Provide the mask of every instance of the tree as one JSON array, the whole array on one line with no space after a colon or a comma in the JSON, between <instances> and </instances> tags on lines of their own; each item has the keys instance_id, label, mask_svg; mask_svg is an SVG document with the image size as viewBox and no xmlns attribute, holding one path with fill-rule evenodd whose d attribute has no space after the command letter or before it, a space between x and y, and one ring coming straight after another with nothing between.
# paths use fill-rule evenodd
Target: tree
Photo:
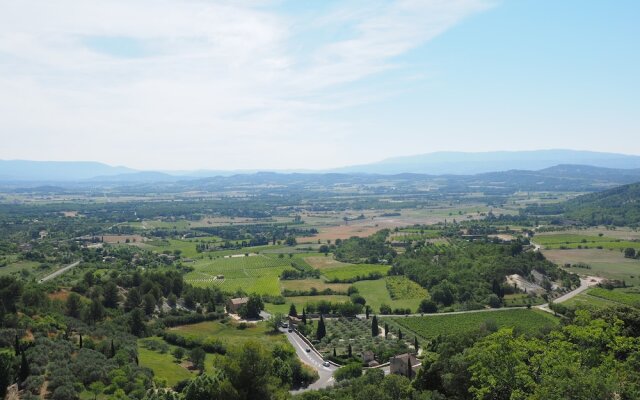
<instances>
[{"instance_id":1,"label":"tree","mask_svg":"<svg viewBox=\"0 0 640 400\"><path fill-rule=\"evenodd\" d=\"M144 334L145 330L144 316L142 311L139 308L135 308L130 314L129 326L132 334L136 336L141 336Z\"/></svg>"},{"instance_id":2,"label":"tree","mask_svg":"<svg viewBox=\"0 0 640 400\"><path fill-rule=\"evenodd\" d=\"M436 313L437 311L437 307L436 303L429 299L423 299L420 303L418 310L421 313Z\"/></svg>"},{"instance_id":3,"label":"tree","mask_svg":"<svg viewBox=\"0 0 640 400\"><path fill-rule=\"evenodd\" d=\"M185 350L181 347L176 347L172 350L172 354L174 357L176 362L181 362L185 354Z\"/></svg>"},{"instance_id":4,"label":"tree","mask_svg":"<svg viewBox=\"0 0 640 400\"><path fill-rule=\"evenodd\" d=\"M379 330L377 317L375 314L372 319L371 329L372 331L372 337L377 337L379 334Z\"/></svg>"},{"instance_id":5,"label":"tree","mask_svg":"<svg viewBox=\"0 0 640 400\"><path fill-rule=\"evenodd\" d=\"M14 374L13 363L14 365L14 356L8 351L0 351L0 398L4 398L6 391L7 387L13 382Z\"/></svg>"},{"instance_id":6,"label":"tree","mask_svg":"<svg viewBox=\"0 0 640 400\"><path fill-rule=\"evenodd\" d=\"M246 304L242 306L239 311L240 316L245 319L256 319L260 317L260 313L264 308L264 304L261 297L258 295L252 294L249 298Z\"/></svg>"},{"instance_id":7,"label":"tree","mask_svg":"<svg viewBox=\"0 0 640 400\"><path fill-rule=\"evenodd\" d=\"M26 357L25 352L22 352L21 357L21 361L18 376L19 382L24 382L30 374L30 367L28 361Z\"/></svg>"},{"instance_id":8,"label":"tree","mask_svg":"<svg viewBox=\"0 0 640 400\"><path fill-rule=\"evenodd\" d=\"M365 308L365 316L368 321L370 315L370 311L371 309L369 305L368 304Z\"/></svg>"},{"instance_id":9,"label":"tree","mask_svg":"<svg viewBox=\"0 0 640 400\"><path fill-rule=\"evenodd\" d=\"M124 308L126 312L128 312L140 306L142 300L140 294L139 290L136 288L131 288L127 294L127 297L124 304Z\"/></svg>"},{"instance_id":10,"label":"tree","mask_svg":"<svg viewBox=\"0 0 640 400\"><path fill-rule=\"evenodd\" d=\"M104 317L105 311L103 305L98 299L95 299L91 301L88 313L88 318L91 323L94 323L100 321Z\"/></svg>"},{"instance_id":11,"label":"tree","mask_svg":"<svg viewBox=\"0 0 640 400\"><path fill-rule=\"evenodd\" d=\"M487 302L491 308L499 308L502 306L502 302L500 298L496 295L492 293L488 297Z\"/></svg>"},{"instance_id":12,"label":"tree","mask_svg":"<svg viewBox=\"0 0 640 400\"><path fill-rule=\"evenodd\" d=\"M153 295L154 294L148 293L143 296L143 299L144 311L146 315L151 315L154 313L157 301Z\"/></svg>"},{"instance_id":13,"label":"tree","mask_svg":"<svg viewBox=\"0 0 640 400\"><path fill-rule=\"evenodd\" d=\"M390 306L386 304L382 304L379 309L380 313L383 315L390 315L392 312L392 310Z\"/></svg>"},{"instance_id":14,"label":"tree","mask_svg":"<svg viewBox=\"0 0 640 400\"><path fill-rule=\"evenodd\" d=\"M105 389L105 385L101 381L98 381L91 383L89 387L90 391L94 394L94 400L96 400L98 395L102 393Z\"/></svg>"},{"instance_id":15,"label":"tree","mask_svg":"<svg viewBox=\"0 0 640 400\"><path fill-rule=\"evenodd\" d=\"M75 318L80 318L81 311L82 305L81 300L79 295L74 292L72 292L67 299L66 304L66 315Z\"/></svg>"},{"instance_id":16,"label":"tree","mask_svg":"<svg viewBox=\"0 0 640 400\"><path fill-rule=\"evenodd\" d=\"M387 338L389 331L389 327L387 323L385 323L384 327L384 331L385 339Z\"/></svg>"},{"instance_id":17,"label":"tree","mask_svg":"<svg viewBox=\"0 0 640 400\"><path fill-rule=\"evenodd\" d=\"M318 340L322 340L326 335L326 329L324 321L322 314L318 323L316 334L316 339Z\"/></svg>"},{"instance_id":18,"label":"tree","mask_svg":"<svg viewBox=\"0 0 640 400\"><path fill-rule=\"evenodd\" d=\"M189 358L190 360L193 364L193 366L202 372L204 371L204 363L206 354L204 350L200 347L196 347L190 351Z\"/></svg>"},{"instance_id":19,"label":"tree","mask_svg":"<svg viewBox=\"0 0 640 400\"><path fill-rule=\"evenodd\" d=\"M302 316L301 320L304 326L305 325L307 324L307 320L306 311L304 307L303 309Z\"/></svg>"},{"instance_id":20,"label":"tree","mask_svg":"<svg viewBox=\"0 0 640 400\"><path fill-rule=\"evenodd\" d=\"M296 317L298 316L295 304L292 303L290 306L289 312L288 315L292 317Z\"/></svg>"},{"instance_id":21,"label":"tree","mask_svg":"<svg viewBox=\"0 0 640 400\"><path fill-rule=\"evenodd\" d=\"M167 301L168 305L172 308L175 308L177 304L177 298L175 294L172 293L168 295Z\"/></svg>"},{"instance_id":22,"label":"tree","mask_svg":"<svg viewBox=\"0 0 640 400\"><path fill-rule=\"evenodd\" d=\"M274 332L278 332L281 324L284 319L284 315L281 313L276 313L271 315L271 317L268 321L268 325L271 329Z\"/></svg>"},{"instance_id":23,"label":"tree","mask_svg":"<svg viewBox=\"0 0 640 400\"><path fill-rule=\"evenodd\" d=\"M624 251L624 257L629 258L635 258L636 256L636 250L633 248L626 248Z\"/></svg>"},{"instance_id":24,"label":"tree","mask_svg":"<svg viewBox=\"0 0 640 400\"><path fill-rule=\"evenodd\" d=\"M362 374L362 367L360 363L352 363L338 369L334 375L335 380L338 382L349 379L359 378Z\"/></svg>"},{"instance_id":25,"label":"tree","mask_svg":"<svg viewBox=\"0 0 640 400\"><path fill-rule=\"evenodd\" d=\"M414 348L417 355L419 352L419 343L416 335L414 338Z\"/></svg>"},{"instance_id":26,"label":"tree","mask_svg":"<svg viewBox=\"0 0 640 400\"><path fill-rule=\"evenodd\" d=\"M116 351L113 339L111 339L110 348L110 358L113 358L115 356L116 352Z\"/></svg>"},{"instance_id":27,"label":"tree","mask_svg":"<svg viewBox=\"0 0 640 400\"><path fill-rule=\"evenodd\" d=\"M104 287L103 292L103 303L105 307L110 308L117 308L118 304L120 300L120 296L116 284L112 282L108 282Z\"/></svg>"},{"instance_id":28,"label":"tree","mask_svg":"<svg viewBox=\"0 0 640 400\"><path fill-rule=\"evenodd\" d=\"M349 343L348 348L348 357L351 358L352 358L353 354L352 351L352 347L351 343Z\"/></svg>"},{"instance_id":29,"label":"tree","mask_svg":"<svg viewBox=\"0 0 640 400\"><path fill-rule=\"evenodd\" d=\"M79 333L79 348L83 348L83 338L81 333Z\"/></svg>"},{"instance_id":30,"label":"tree","mask_svg":"<svg viewBox=\"0 0 640 400\"><path fill-rule=\"evenodd\" d=\"M398 332L398 339L401 340L403 339L403 335L401 329L399 329Z\"/></svg>"},{"instance_id":31,"label":"tree","mask_svg":"<svg viewBox=\"0 0 640 400\"><path fill-rule=\"evenodd\" d=\"M211 374L202 374L190 381L190 383L184 388L184 400L234 400L239 398L237 392L228 380L224 379L220 373L215 371Z\"/></svg>"}]
</instances>

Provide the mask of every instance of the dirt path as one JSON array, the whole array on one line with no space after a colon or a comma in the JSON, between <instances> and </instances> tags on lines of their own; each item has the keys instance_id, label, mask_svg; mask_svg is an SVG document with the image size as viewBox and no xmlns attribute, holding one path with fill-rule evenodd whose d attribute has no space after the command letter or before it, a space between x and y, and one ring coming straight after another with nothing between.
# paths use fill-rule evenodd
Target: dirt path
<instances>
[{"instance_id":1,"label":"dirt path","mask_svg":"<svg viewBox=\"0 0 640 400\"><path fill-rule=\"evenodd\" d=\"M37 282L42 283L55 278L56 277L79 265L80 261L77 261L73 263L56 271L51 274L46 276Z\"/></svg>"}]
</instances>

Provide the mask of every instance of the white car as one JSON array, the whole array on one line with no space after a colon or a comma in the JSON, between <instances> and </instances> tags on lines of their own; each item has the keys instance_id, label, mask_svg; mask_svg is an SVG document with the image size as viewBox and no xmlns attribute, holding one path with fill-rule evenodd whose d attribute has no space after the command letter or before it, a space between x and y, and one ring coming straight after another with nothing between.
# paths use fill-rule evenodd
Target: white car
<instances>
[{"instance_id":1,"label":"white car","mask_svg":"<svg viewBox=\"0 0 640 400\"><path fill-rule=\"evenodd\" d=\"M328 361L324 361L322 365L325 367L330 367L330 362Z\"/></svg>"}]
</instances>

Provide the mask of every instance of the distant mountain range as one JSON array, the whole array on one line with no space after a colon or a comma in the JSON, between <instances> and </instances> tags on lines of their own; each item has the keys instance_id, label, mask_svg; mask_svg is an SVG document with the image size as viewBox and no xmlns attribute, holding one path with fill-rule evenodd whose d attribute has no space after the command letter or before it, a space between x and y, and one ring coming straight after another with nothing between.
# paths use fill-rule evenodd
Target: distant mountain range
<instances>
[{"instance_id":1,"label":"distant mountain range","mask_svg":"<svg viewBox=\"0 0 640 400\"><path fill-rule=\"evenodd\" d=\"M572 150L540 150L530 151L469 153L457 152L441 152L412 156L392 158L375 163L339 168L328 171L297 171L306 174L321 174L325 173L391 175L410 173L435 176L452 175L470 176L486 173L495 173L509 171L527 171L541 173L545 169L561 165L570 166L571 173L588 174L595 178L630 175L635 175L634 169L640 169L640 156ZM121 166L112 166L97 162L78 162L7 160L0 160L0 182L29 183L71 182L118 183L147 182L172 182L225 176L254 174L259 171L223 171L219 170L175 171L141 171ZM582 166L582 171L575 170L577 165ZM602 169L588 169L595 166ZM279 171L288 174L292 171Z\"/></svg>"},{"instance_id":2,"label":"distant mountain range","mask_svg":"<svg viewBox=\"0 0 640 400\"><path fill-rule=\"evenodd\" d=\"M568 150L538 150L534 151L506 151L470 153L466 152L439 152L410 156L391 158L375 163L338 168L334 171L348 173L352 172L386 174L409 173L419 173L437 175L455 174L462 175L513 170L539 170L562 164L594 166L606 168L625 169L640 168L640 156L586 151Z\"/></svg>"}]
</instances>

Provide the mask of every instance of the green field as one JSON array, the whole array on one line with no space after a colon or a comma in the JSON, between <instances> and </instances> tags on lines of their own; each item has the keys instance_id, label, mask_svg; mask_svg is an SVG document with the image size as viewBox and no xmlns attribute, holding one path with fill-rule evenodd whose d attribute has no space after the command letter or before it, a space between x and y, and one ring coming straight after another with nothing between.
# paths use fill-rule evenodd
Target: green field
<instances>
[{"instance_id":1,"label":"green field","mask_svg":"<svg viewBox=\"0 0 640 400\"><path fill-rule=\"evenodd\" d=\"M0 276L13 274L15 273L19 273L24 270L28 271L30 273L36 273L36 275L40 273L37 268L41 263L30 261L14 261L16 262L11 262L7 265L3 267L0 267ZM54 271L54 269L47 269L46 272L50 273Z\"/></svg>"},{"instance_id":2,"label":"green field","mask_svg":"<svg viewBox=\"0 0 640 400\"><path fill-rule=\"evenodd\" d=\"M143 347L140 340L138 342L138 355L140 366L149 368L153 371L155 376L161 380L166 380L168 386L172 386L182 380L191 378L196 375L174 361L175 360L170 351L163 353ZM170 350L176 346L169 346Z\"/></svg>"},{"instance_id":3,"label":"green field","mask_svg":"<svg viewBox=\"0 0 640 400\"><path fill-rule=\"evenodd\" d=\"M389 305L392 309L399 308L405 309L408 308L415 313L422 298L414 298L393 300L387 288L386 279L361 281L354 283L354 285L367 302L366 304L370 306L374 313L378 313L381 305L384 304Z\"/></svg>"},{"instance_id":4,"label":"green field","mask_svg":"<svg viewBox=\"0 0 640 400\"><path fill-rule=\"evenodd\" d=\"M231 322L208 321L195 324L184 325L167 329L171 332L194 340L201 341L208 339L217 339L229 346L241 345L248 340L257 340L270 347L273 343L286 343L287 339L284 335L274 334L270 334L266 322L260 322L256 324L246 324L246 329L240 329L238 324Z\"/></svg>"},{"instance_id":5,"label":"green field","mask_svg":"<svg viewBox=\"0 0 640 400\"><path fill-rule=\"evenodd\" d=\"M323 275L329 280L347 280L356 279L359 277L366 277L367 275L377 273L385 276L390 268L388 265L368 264L348 264L344 266L329 267L322 269Z\"/></svg>"},{"instance_id":6,"label":"green field","mask_svg":"<svg viewBox=\"0 0 640 400\"><path fill-rule=\"evenodd\" d=\"M403 330L410 331L425 339L432 339L439 335L460 334L468 333L481 328L485 324L490 324L499 327L514 327L517 331L527 334L535 334L545 329L559 325L559 319L549 313L538 310L515 309L486 312L479 312L449 315L440 315L421 317L413 317L385 318L384 321Z\"/></svg>"},{"instance_id":7,"label":"green field","mask_svg":"<svg viewBox=\"0 0 640 400\"><path fill-rule=\"evenodd\" d=\"M599 297L593 296L585 292L578 295L562 303L562 305L567 307L571 309L578 308L599 309L603 308L619 306L620 304L616 302Z\"/></svg>"},{"instance_id":8,"label":"green field","mask_svg":"<svg viewBox=\"0 0 640 400\"><path fill-rule=\"evenodd\" d=\"M288 314L291 303L295 305L298 312L301 314L303 307L310 303L317 303L321 301L327 301L333 303L343 303L349 301L349 297L342 295L319 295L315 296L305 296L285 297L286 304L276 304L266 303L265 306L266 311L270 313L279 313Z\"/></svg>"},{"instance_id":9,"label":"green field","mask_svg":"<svg viewBox=\"0 0 640 400\"><path fill-rule=\"evenodd\" d=\"M640 307L640 293L634 290L620 288L620 289L609 290L601 288L591 288L587 293L588 295L600 298L618 303L625 305L636 307Z\"/></svg>"},{"instance_id":10,"label":"green field","mask_svg":"<svg viewBox=\"0 0 640 400\"><path fill-rule=\"evenodd\" d=\"M616 238L604 236L593 236L577 234L540 234L535 236L534 242L542 246L546 249L554 249L565 248L569 249L584 248L598 248L618 250L628 248L640 248L640 241L634 241L624 240Z\"/></svg>"},{"instance_id":11,"label":"green field","mask_svg":"<svg viewBox=\"0 0 640 400\"><path fill-rule=\"evenodd\" d=\"M185 275L185 281L195 286L202 287L217 285L224 291L231 293L241 289L248 293L253 293L276 296L280 294L279 276L286 269L292 269L289 259L262 255L220 258L198 260L191 265L195 270ZM225 279L215 279L218 275L223 275Z\"/></svg>"},{"instance_id":12,"label":"green field","mask_svg":"<svg viewBox=\"0 0 640 400\"><path fill-rule=\"evenodd\" d=\"M566 271L582 275L589 275L598 276L609 279L624 280L627 284L640 285L640 260L625 258L621 252L613 250L581 249L583 250L544 250L543 253L549 260L561 266L568 264L575 265L581 263L587 264L591 269L571 267L565 267Z\"/></svg>"}]
</instances>

